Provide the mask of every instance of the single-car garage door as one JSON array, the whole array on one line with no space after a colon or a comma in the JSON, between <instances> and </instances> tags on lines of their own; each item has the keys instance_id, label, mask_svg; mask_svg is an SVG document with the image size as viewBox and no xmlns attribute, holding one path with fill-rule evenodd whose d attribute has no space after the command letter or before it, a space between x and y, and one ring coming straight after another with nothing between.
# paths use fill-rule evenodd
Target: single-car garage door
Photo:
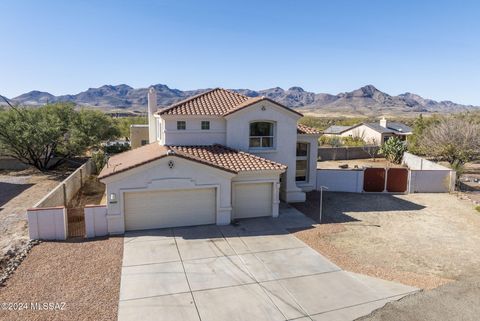
<instances>
[{"instance_id":1,"label":"single-car garage door","mask_svg":"<svg viewBox=\"0 0 480 321\"><path fill-rule=\"evenodd\" d=\"M234 184L233 193L234 204L233 209L233 214L234 218L243 218L267 216L272 216L272 183L240 183Z\"/></svg>"},{"instance_id":2,"label":"single-car garage door","mask_svg":"<svg viewBox=\"0 0 480 321\"><path fill-rule=\"evenodd\" d=\"M125 230L137 230L196 225L211 224L215 224L216 203L215 188L203 189L197 189L142 192L131 192L125 193L124 200L125 226Z\"/></svg>"}]
</instances>

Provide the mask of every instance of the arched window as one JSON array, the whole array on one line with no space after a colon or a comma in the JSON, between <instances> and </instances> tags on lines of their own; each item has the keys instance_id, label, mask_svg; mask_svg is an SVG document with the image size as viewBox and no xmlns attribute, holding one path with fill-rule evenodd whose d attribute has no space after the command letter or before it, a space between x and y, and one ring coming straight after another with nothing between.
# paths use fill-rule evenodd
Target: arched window
<instances>
[{"instance_id":1,"label":"arched window","mask_svg":"<svg viewBox=\"0 0 480 321\"><path fill-rule=\"evenodd\" d=\"M254 122L250 123L250 127L249 148L273 148L274 142L274 123L262 121L263 122Z\"/></svg>"}]
</instances>

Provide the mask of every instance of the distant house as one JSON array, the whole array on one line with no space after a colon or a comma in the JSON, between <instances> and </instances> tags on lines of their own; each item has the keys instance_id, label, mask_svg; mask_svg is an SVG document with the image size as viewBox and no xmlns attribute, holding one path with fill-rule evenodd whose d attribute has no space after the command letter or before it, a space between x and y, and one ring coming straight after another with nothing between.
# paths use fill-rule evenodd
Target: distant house
<instances>
[{"instance_id":1,"label":"distant house","mask_svg":"<svg viewBox=\"0 0 480 321\"><path fill-rule=\"evenodd\" d=\"M384 117L377 123L362 123L351 126L339 126L335 125L328 128L322 133L326 136L349 137L355 137L362 138L366 143L378 145L382 144L392 137L398 137L402 140L405 140L407 136L412 134L412 128L404 124L396 122L389 122Z\"/></svg>"},{"instance_id":2,"label":"distant house","mask_svg":"<svg viewBox=\"0 0 480 321\"><path fill-rule=\"evenodd\" d=\"M149 143L149 137L148 124L134 124L130 126L130 138L131 148L134 149L145 145Z\"/></svg>"}]
</instances>

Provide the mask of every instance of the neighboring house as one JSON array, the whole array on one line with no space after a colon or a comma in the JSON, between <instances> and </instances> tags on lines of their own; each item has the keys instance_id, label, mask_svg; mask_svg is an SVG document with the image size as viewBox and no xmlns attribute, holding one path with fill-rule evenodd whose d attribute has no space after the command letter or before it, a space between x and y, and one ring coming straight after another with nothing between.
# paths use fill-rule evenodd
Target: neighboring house
<instances>
[{"instance_id":1,"label":"neighboring house","mask_svg":"<svg viewBox=\"0 0 480 321\"><path fill-rule=\"evenodd\" d=\"M311 128L297 124L301 114L265 97L252 98L222 89L215 89L157 111L156 92L151 88L148 94L149 144L112 157L99 175L100 180L105 183L108 197L107 211L108 229L110 233L122 233L126 230L134 230L206 224L228 224L235 219L266 216L278 216L280 199L289 202L305 202L305 192L316 188L316 166L319 132Z\"/></svg>"},{"instance_id":2,"label":"neighboring house","mask_svg":"<svg viewBox=\"0 0 480 321\"><path fill-rule=\"evenodd\" d=\"M352 126L332 126L326 129L322 135L329 136L362 138L366 143L380 145L387 141L391 137L399 137L401 140L405 140L407 136L412 134L412 130L410 127L398 122L389 122L384 117L377 123L362 123Z\"/></svg>"},{"instance_id":3,"label":"neighboring house","mask_svg":"<svg viewBox=\"0 0 480 321\"><path fill-rule=\"evenodd\" d=\"M146 124L134 124L130 126L130 140L131 148L134 149L145 145L149 143L149 134L148 127L150 127Z\"/></svg>"}]
</instances>

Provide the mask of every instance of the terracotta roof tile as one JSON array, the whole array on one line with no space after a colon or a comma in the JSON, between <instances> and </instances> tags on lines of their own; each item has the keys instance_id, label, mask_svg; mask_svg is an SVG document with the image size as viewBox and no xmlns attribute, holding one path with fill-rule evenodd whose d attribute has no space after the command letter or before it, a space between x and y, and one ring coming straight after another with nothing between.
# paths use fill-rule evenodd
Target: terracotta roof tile
<instances>
[{"instance_id":1,"label":"terracotta roof tile","mask_svg":"<svg viewBox=\"0 0 480 321\"><path fill-rule=\"evenodd\" d=\"M212 90L190 98L175 104L165 109L158 111L158 114L163 115L216 115L220 116L226 113L230 110L238 105L252 98L220 88L217 88Z\"/></svg>"},{"instance_id":2,"label":"terracotta roof tile","mask_svg":"<svg viewBox=\"0 0 480 321\"><path fill-rule=\"evenodd\" d=\"M302 124L297 124L297 134L312 135L320 135L321 133L321 132L314 128L306 126Z\"/></svg>"},{"instance_id":3,"label":"terracotta roof tile","mask_svg":"<svg viewBox=\"0 0 480 321\"><path fill-rule=\"evenodd\" d=\"M244 152L235 150L221 145L201 146L162 146L157 143L153 143L133 150L122 153L109 158L108 165L104 167L98 177L101 179L142 165L167 156L176 156L194 161L223 170L234 173L245 171L278 170L285 171L287 166Z\"/></svg>"},{"instance_id":4,"label":"terracotta roof tile","mask_svg":"<svg viewBox=\"0 0 480 321\"><path fill-rule=\"evenodd\" d=\"M294 110L284 106L272 100L265 97L248 97L235 92L219 88L217 88L207 92L197 95L177 103L167 108L158 111L157 114L162 115L200 115L225 116L247 107L259 101L266 100L299 115L302 115Z\"/></svg>"}]
</instances>

